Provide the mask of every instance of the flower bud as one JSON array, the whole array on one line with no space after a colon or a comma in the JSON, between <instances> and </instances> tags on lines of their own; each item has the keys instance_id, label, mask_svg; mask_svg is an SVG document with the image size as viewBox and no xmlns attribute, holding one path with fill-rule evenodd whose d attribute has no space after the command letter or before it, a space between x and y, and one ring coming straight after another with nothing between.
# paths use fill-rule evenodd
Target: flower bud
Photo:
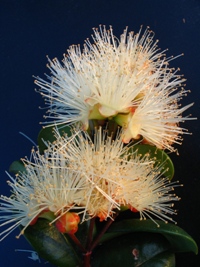
<instances>
[{"instance_id":1,"label":"flower bud","mask_svg":"<svg viewBox=\"0 0 200 267\"><path fill-rule=\"evenodd\" d=\"M32 226L33 225L37 222L38 218L38 216L34 217L36 218L33 218L29 224L30 225Z\"/></svg>"},{"instance_id":2,"label":"flower bud","mask_svg":"<svg viewBox=\"0 0 200 267\"><path fill-rule=\"evenodd\" d=\"M128 205L130 210L133 212L137 213L139 211L137 209L130 205Z\"/></svg>"},{"instance_id":3,"label":"flower bud","mask_svg":"<svg viewBox=\"0 0 200 267\"><path fill-rule=\"evenodd\" d=\"M59 232L64 233L72 234L76 233L78 229L78 225L80 221L80 219L79 215L73 212L67 212L56 221L55 225L59 231Z\"/></svg>"}]
</instances>

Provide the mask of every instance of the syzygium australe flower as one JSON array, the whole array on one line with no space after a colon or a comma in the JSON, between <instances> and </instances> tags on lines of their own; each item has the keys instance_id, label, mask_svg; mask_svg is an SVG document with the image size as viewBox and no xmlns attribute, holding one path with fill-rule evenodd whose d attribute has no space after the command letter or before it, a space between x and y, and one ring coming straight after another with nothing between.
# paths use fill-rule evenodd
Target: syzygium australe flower
<instances>
[{"instance_id":1,"label":"syzygium australe flower","mask_svg":"<svg viewBox=\"0 0 200 267\"><path fill-rule=\"evenodd\" d=\"M144 219L149 218L155 222L159 226L157 222L153 219L155 217L166 222L170 221L175 222L171 216L176 214L176 212L173 208L174 206L174 202L181 199L174 193L174 187L181 186L176 182L170 182L168 178L164 176L164 171L162 165L156 168L151 164L146 165L144 164L140 165L140 161L138 158L138 166L140 174L137 177L137 173L135 176L135 179L121 179L121 186L118 191L115 199L118 200L121 205L126 207L130 209L131 211L140 213L140 219Z\"/></svg>"},{"instance_id":2,"label":"syzygium australe flower","mask_svg":"<svg viewBox=\"0 0 200 267\"><path fill-rule=\"evenodd\" d=\"M69 169L79 172L88 185L86 190L82 196L81 204L85 207L85 212L83 217L83 221L88 219L94 217L99 217L100 221L106 220L108 217L113 218L114 213L123 206L135 211L140 212L140 219L148 217L153 220L152 215L165 221L172 220L170 216L176 213L173 209L173 202L180 199L172 192L177 183L170 183L168 178L164 178L164 172L163 165L155 167L154 160L150 159L148 154L142 157L136 152L131 152L130 147L125 147L122 141L123 133L119 130L115 139L108 135L107 130L102 130L100 126L95 132L93 141L88 134L80 131L75 133L75 137L60 136L57 130L55 135L57 139L52 145L49 145L49 150L53 149L65 159ZM85 215L89 215L87 219Z\"/></svg>"},{"instance_id":3,"label":"syzygium australe flower","mask_svg":"<svg viewBox=\"0 0 200 267\"><path fill-rule=\"evenodd\" d=\"M74 132L72 136L69 137L65 136L61 137L58 131L55 132L56 140L53 144L49 144L48 151L57 151L57 155L65 160L66 167L70 170L72 170L79 174L81 179L87 184L86 189L81 191L82 195L80 204L85 207L85 211L82 217L82 221L95 217L99 217L101 221L111 217L115 209L119 210L120 206L113 198L112 195L115 190L119 185L113 178L121 167L121 161L120 156L124 151L120 136L119 135L115 141L110 137L107 136L107 132L100 129L96 130L94 136L94 142L86 132Z\"/></svg>"},{"instance_id":4,"label":"syzygium australe flower","mask_svg":"<svg viewBox=\"0 0 200 267\"><path fill-rule=\"evenodd\" d=\"M23 229L19 235L20 236L28 226L35 223L39 214L41 213L42 209L34 198L32 199L31 197L34 193L34 189L31 184L29 179L28 181L24 175L17 176L14 178L9 175L10 179L7 184L11 187L11 192L12 192L10 197L8 197L1 195L0 200L1 200L0 207L0 227L6 227L0 234L2 240L20 225L22 225Z\"/></svg>"},{"instance_id":5,"label":"syzygium australe flower","mask_svg":"<svg viewBox=\"0 0 200 267\"><path fill-rule=\"evenodd\" d=\"M80 205L82 196L81 190L87 190L87 185L84 179L80 179L80 175L75 171L66 168L65 160L61 158L61 154L58 158L56 151L51 151L51 154L45 151L45 155L40 155L38 151L36 152L32 149L31 160L27 159L22 159L25 166L25 171L21 173L14 178L10 177L9 185L12 189L11 197L1 196L0 198L1 202L0 213L0 223L1 221L0 227L5 227L9 225L8 227L0 233L1 240L4 238L21 224L23 227L19 235L23 234L26 228L36 222L39 216L48 211L52 212L54 215L49 223L53 223L73 208L78 213L85 209Z\"/></svg>"},{"instance_id":6,"label":"syzygium australe flower","mask_svg":"<svg viewBox=\"0 0 200 267\"><path fill-rule=\"evenodd\" d=\"M188 92L184 88L183 84L185 80L182 76L177 74L177 70L169 67L169 62L174 58L165 56L166 50L160 51L157 45L158 41L154 41L154 33L147 28L142 35L141 30L136 35L133 32L127 33L127 27L119 40L114 36L112 28L108 30L100 25L100 29L94 29L93 42L86 40L82 52L79 46L74 45L69 48L63 60L63 65L56 59L52 60L48 59L49 63L48 67L51 72L51 76L47 75L49 82L37 77L35 82L40 88L39 90L44 97L49 109L47 117L53 120L56 124L60 124L81 122L84 130L88 128L89 120L94 119L98 120L113 119L121 126L125 129L123 141L127 143L132 139L137 139L142 136L146 142L153 144L160 148L174 151L173 143L180 143L182 134L188 132L178 124L189 118L181 115L193 104L180 108L179 100Z\"/></svg>"}]
</instances>

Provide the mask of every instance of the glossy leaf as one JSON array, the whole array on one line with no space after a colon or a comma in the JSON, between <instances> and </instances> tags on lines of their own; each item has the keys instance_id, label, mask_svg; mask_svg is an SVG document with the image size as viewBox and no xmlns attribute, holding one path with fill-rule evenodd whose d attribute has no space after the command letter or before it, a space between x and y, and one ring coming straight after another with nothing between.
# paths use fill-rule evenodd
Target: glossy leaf
<instances>
[{"instance_id":1,"label":"glossy leaf","mask_svg":"<svg viewBox=\"0 0 200 267\"><path fill-rule=\"evenodd\" d=\"M40 256L56 266L63 267L69 266L70 267L75 267L80 266L80 260L79 256L72 245L70 240L67 236L60 233L54 225L49 225L48 220L38 219L37 223L33 226L29 226L25 231L25 236L30 243Z\"/></svg>"},{"instance_id":2,"label":"glossy leaf","mask_svg":"<svg viewBox=\"0 0 200 267\"><path fill-rule=\"evenodd\" d=\"M103 236L101 241L104 242L115 237L130 233L141 232L153 233L157 234L161 234L169 241L174 252L194 252L196 255L198 252L198 248L196 243L192 237L186 232L181 228L173 224L169 223L165 223L161 221L157 220L154 220L159 224L159 228L153 221L149 220L144 220L142 221L138 219L127 219L129 220L125 220L118 222L113 223L104 236Z\"/></svg>"},{"instance_id":3,"label":"glossy leaf","mask_svg":"<svg viewBox=\"0 0 200 267\"><path fill-rule=\"evenodd\" d=\"M170 244L162 235L149 233L135 233L133 234L127 234L113 239L105 243L104 245L97 247L96 251L94 251L92 263L92 267L108 267L113 266L118 267L125 266L140 267L138 266L147 267L175 267L175 259L174 255L170 250Z\"/></svg>"},{"instance_id":4,"label":"glossy leaf","mask_svg":"<svg viewBox=\"0 0 200 267\"><path fill-rule=\"evenodd\" d=\"M17 173L26 171L25 167L22 161L19 160L17 161L12 162L12 163L9 168L9 172L13 172L11 173L17 174Z\"/></svg>"},{"instance_id":5,"label":"glossy leaf","mask_svg":"<svg viewBox=\"0 0 200 267\"><path fill-rule=\"evenodd\" d=\"M150 158L155 160L155 166L161 165L161 163L164 171L165 169L165 172L163 174L164 176L169 178L170 180L173 178L174 174L174 167L173 163L168 155L162 150L154 146L145 144L137 144L139 145L134 145L131 149L130 147L130 152L133 152L138 151L136 152L142 156L140 157L143 157L148 154Z\"/></svg>"},{"instance_id":6,"label":"glossy leaf","mask_svg":"<svg viewBox=\"0 0 200 267\"><path fill-rule=\"evenodd\" d=\"M46 149L46 145L45 145L44 141L47 141L51 143L56 139L53 132L55 127L53 126L48 126L50 127L46 127L42 128L40 132L39 131L38 140L37 138L40 153L43 154L44 150ZM57 125L59 133L62 135L65 133L69 136L71 135L71 128L70 126L66 126L58 127Z\"/></svg>"}]
</instances>

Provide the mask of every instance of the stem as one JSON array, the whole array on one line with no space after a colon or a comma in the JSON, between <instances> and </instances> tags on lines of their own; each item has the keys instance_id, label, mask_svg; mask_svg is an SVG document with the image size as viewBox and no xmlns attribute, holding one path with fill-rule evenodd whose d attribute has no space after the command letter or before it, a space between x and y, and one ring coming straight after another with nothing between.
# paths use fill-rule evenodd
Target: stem
<instances>
[{"instance_id":1,"label":"stem","mask_svg":"<svg viewBox=\"0 0 200 267\"><path fill-rule=\"evenodd\" d=\"M91 251L97 246L100 240L103 235L107 230L108 229L115 219L117 217L118 213L116 213L114 217L113 215L114 218L111 219L109 218L104 227L97 237L91 245L90 250Z\"/></svg>"},{"instance_id":2,"label":"stem","mask_svg":"<svg viewBox=\"0 0 200 267\"><path fill-rule=\"evenodd\" d=\"M115 215L112 219L109 218L106 223L102 230L98 235L94 241L95 242L92 242L93 232L94 227L96 218L95 217L90 220L90 224L88 234L86 248L86 250L83 246L78 239L74 234L68 234L77 246L83 253L83 267L91 267L90 263L91 255L93 250L98 244L101 238L113 222L117 216L119 214L117 213Z\"/></svg>"},{"instance_id":3,"label":"stem","mask_svg":"<svg viewBox=\"0 0 200 267\"><path fill-rule=\"evenodd\" d=\"M73 234L68 234L73 241L82 252L87 254L87 251L80 242L77 237Z\"/></svg>"},{"instance_id":4,"label":"stem","mask_svg":"<svg viewBox=\"0 0 200 267\"><path fill-rule=\"evenodd\" d=\"M87 252L83 254L84 256L83 267L90 267L90 260L92 252L90 249L91 243L92 243L93 231L95 223L95 219L96 219L95 217L90 220L90 224L87 238L87 242L86 246Z\"/></svg>"},{"instance_id":5,"label":"stem","mask_svg":"<svg viewBox=\"0 0 200 267\"><path fill-rule=\"evenodd\" d=\"M88 251L88 252L84 254L84 256L83 267L90 267L91 265L90 264L90 260L92 252L93 251Z\"/></svg>"},{"instance_id":6,"label":"stem","mask_svg":"<svg viewBox=\"0 0 200 267\"><path fill-rule=\"evenodd\" d=\"M94 217L90 220L90 224L88 234L87 240L86 249L90 250L90 248L92 241L93 235L93 231L95 223L96 218Z\"/></svg>"}]
</instances>

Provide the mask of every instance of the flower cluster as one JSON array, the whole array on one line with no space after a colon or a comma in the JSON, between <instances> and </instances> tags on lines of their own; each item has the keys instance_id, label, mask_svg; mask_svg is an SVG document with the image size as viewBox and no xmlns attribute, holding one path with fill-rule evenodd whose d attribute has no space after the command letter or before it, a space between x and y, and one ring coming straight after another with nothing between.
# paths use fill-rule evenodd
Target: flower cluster
<instances>
[{"instance_id":1,"label":"flower cluster","mask_svg":"<svg viewBox=\"0 0 200 267\"><path fill-rule=\"evenodd\" d=\"M54 223L60 232L75 233L78 229L78 223L97 217L102 221L112 217L124 208L140 213L140 219L148 217L154 221L152 215L164 221L173 220L170 216L176 213L173 209L173 202L180 199L172 192L177 183L170 183L169 179L164 175L165 171L163 163L155 164L155 159L146 154L142 156L134 148L134 142L146 143L161 149L175 151L174 144L181 144L182 133L188 133L179 124L190 117L182 117L182 113L189 108L192 104L180 108L179 100L187 93L183 84L185 79L169 66L172 57L167 58L164 51L160 52L157 46L157 41L153 41L154 35L148 28L142 35L140 30L138 34L124 32L118 40L113 34L112 27L107 31L105 27L100 27L100 31L94 29L93 44L87 39L82 52L79 46L71 46L61 65L57 59L49 60L48 67L53 75L47 76L49 82L37 77L36 84L40 87L39 91L44 97L49 109L47 117L53 120L55 142L43 141L47 148L43 154L38 151L33 150L31 154L31 161L27 158L23 159L24 171L19 173L15 178L10 177L9 185L13 191L11 197L1 196L0 218L1 226L11 225L0 233L3 239L18 226L22 225L21 235L28 226L36 223L38 218L50 213L50 224ZM74 127L71 135L61 135L58 128L66 125Z\"/></svg>"},{"instance_id":2,"label":"flower cluster","mask_svg":"<svg viewBox=\"0 0 200 267\"><path fill-rule=\"evenodd\" d=\"M164 170L162 164L156 167L154 166L154 162L147 154L142 157L136 150L133 153L134 147L124 147L122 140L122 135L119 131L114 140L108 134L106 130L102 131L101 127L95 131L93 142L87 133L77 132L76 137L72 136L73 140L71 143L67 137L61 137L57 131L57 140L48 149L55 151L67 160L69 169L74 170L81 175L80 179L84 179L87 184L87 190L83 189L82 200L81 202L85 208L86 212L83 217L83 221L88 213L91 217L95 216L99 217L101 221L111 217L119 209L123 206L139 212L141 219L152 214L163 220L167 217L167 220L173 220L165 214L176 214L171 208L174 204L170 203L179 199L169 191L173 191L176 184L170 183L168 178L163 177Z\"/></svg>"},{"instance_id":3,"label":"flower cluster","mask_svg":"<svg viewBox=\"0 0 200 267\"><path fill-rule=\"evenodd\" d=\"M49 63L48 67L53 75L46 77L50 80L48 82L38 77L35 82L40 88L39 90L44 97L49 108L49 113L48 117L58 124L81 122L84 130L88 129L90 119L101 120L112 119L124 128L123 142L127 143L132 139L138 139L141 135L146 142L153 144L159 148L174 151L173 143L181 144L181 134L187 133L186 129L180 127L179 123L188 119L188 117L182 117L182 113L193 104L190 104L184 107L180 108L179 101L187 92L184 88L185 79L177 73L179 71L169 67L169 63L174 57L167 58L164 51L160 52L157 46L157 41L154 42L154 33L147 28L141 37L141 29L137 35L132 32L128 34L126 28L119 41L114 35L111 26L108 32L105 27L100 27L100 32L94 28L93 44L87 39L82 53L80 47L74 45L69 48L68 52L64 57L62 66L56 58L52 61L48 59Z\"/></svg>"},{"instance_id":4,"label":"flower cluster","mask_svg":"<svg viewBox=\"0 0 200 267\"><path fill-rule=\"evenodd\" d=\"M0 221L5 221L1 226L14 223L11 227L2 232L3 238L18 226L22 224L23 228L20 234L21 235L28 225L34 224L40 216L49 211L53 213L53 217L50 223L53 223L61 218L66 213L75 211L78 215L82 214L82 222L93 217L99 217L100 221L107 220L108 217L112 218L113 214L123 206L139 212L143 219L146 215L150 217L152 213L159 218L171 220L167 213L174 214L171 202L179 199L173 194L168 193L173 190L173 185L170 184L168 178L162 178L162 167L154 168L153 161L146 156L142 158L136 152L129 154L130 147L123 147L120 132L114 140L104 131L100 127L95 134L93 143L88 133L76 132L70 137L61 137L56 130L57 139L53 144L49 143L48 147L43 156L38 152L32 151L32 156L33 160L23 159L25 167L25 171L21 173L14 179L11 176L9 184L13 190L13 194L9 197L1 196L2 203L1 204L0 213L6 213L0 217Z\"/></svg>"}]
</instances>

